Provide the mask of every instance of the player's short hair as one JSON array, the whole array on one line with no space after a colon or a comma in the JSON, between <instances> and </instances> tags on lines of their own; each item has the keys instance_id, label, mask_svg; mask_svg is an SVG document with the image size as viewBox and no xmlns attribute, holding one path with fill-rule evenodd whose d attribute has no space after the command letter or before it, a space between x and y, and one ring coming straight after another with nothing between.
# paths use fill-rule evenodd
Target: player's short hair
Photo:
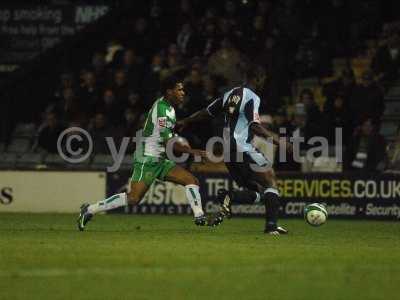
<instances>
[{"instance_id":1,"label":"player's short hair","mask_svg":"<svg viewBox=\"0 0 400 300\"><path fill-rule=\"evenodd\" d=\"M174 74L165 78L161 83L161 92L163 95L166 94L167 90L175 88L177 84L183 82L181 78L175 74Z\"/></svg>"}]
</instances>

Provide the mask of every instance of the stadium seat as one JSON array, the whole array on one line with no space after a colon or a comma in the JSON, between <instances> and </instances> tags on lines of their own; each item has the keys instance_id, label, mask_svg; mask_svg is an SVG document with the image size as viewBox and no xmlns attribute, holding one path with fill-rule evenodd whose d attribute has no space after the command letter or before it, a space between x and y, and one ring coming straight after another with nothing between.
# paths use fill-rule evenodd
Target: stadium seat
<instances>
[{"instance_id":1,"label":"stadium seat","mask_svg":"<svg viewBox=\"0 0 400 300\"><path fill-rule=\"evenodd\" d=\"M7 151L10 152L15 153L19 153L19 154L27 152L30 148L31 144L30 140L26 138L14 138L11 142L7 148Z\"/></svg>"},{"instance_id":2,"label":"stadium seat","mask_svg":"<svg viewBox=\"0 0 400 300\"><path fill-rule=\"evenodd\" d=\"M388 117L388 116L392 117L396 117L400 119L400 101L387 101L386 100L385 105L384 117Z\"/></svg>"},{"instance_id":3,"label":"stadium seat","mask_svg":"<svg viewBox=\"0 0 400 300\"><path fill-rule=\"evenodd\" d=\"M34 124L30 123L19 123L21 124L17 124L16 128L15 128L12 136L14 137L31 138L36 135L36 128Z\"/></svg>"},{"instance_id":4,"label":"stadium seat","mask_svg":"<svg viewBox=\"0 0 400 300\"><path fill-rule=\"evenodd\" d=\"M0 143L0 152L4 152L5 150L5 145L2 143Z\"/></svg>"},{"instance_id":5,"label":"stadium seat","mask_svg":"<svg viewBox=\"0 0 400 300\"><path fill-rule=\"evenodd\" d=\"M336 162L336 161L335 157L330 157L323 156L316 158L313 163L311 168L311 172L341 172L342 170L342 165Z\"/></svg>"},{"instance_id":6,"label":"stadium seat","mask_svg":"<svg viewBox=\"0 0 400 300\"><path fill-rule=\"evenodd\" d=\"M107 167L111 167L114 163L114 161L111 155L99 154L97 154L93 159L91 166L92 169L100 170L104 170Z\"/></svg>"},{"instance_id":7,"label":"stadium seat","mask_svg":"<svg viewBox=\"0 0 400 300\"><path fill-rule=\"evenodd\" d=\"M42 163L42 155L39 153L26 153L21 156L17 158L17 162L16 163L17 167L30 167L34 166L39 165Z\"/></svg>"},{"instance_id":8,"label":"stadium seat","mask_svg":"<svg viewBox=\"0 0 400 300\"><path fill-rule=\"evenodd\" d=\"M123 160L121 165L121 169L126 170L130 170L132 167L133 159L133 155L126 155Z\"/></svg>"},{"instance_id":9,"label":"stadium seat","mask_svg":"<svg viewBox=\"0 0 400 300\"><path fill-rule=\"evenodd\" d=\"M78 163L65 162L67 168L73 170L87 170L91 168L89 166L91 162L91 157L88 157L88 158L83 161L82 161Z\"/></svg>"},{"instance_id":10,"label":"stadium seat","mask_svg":"<svg viewBox=\"0 0 400 300\"><path fill-rule=\"evenodd\" d=\"M382 135L385 137L391 137L395 136L398 125L398 122L392 121L393 122L386 121L388 122L383 122L381 126L380 133Z\"/></svg>"},{"instance_id":11,"label":"stadium seat","mask_svg":"<svg viewBox=\"0 0 400 300\"><path fill-rule=\"evenodd\" d=\"M394 87L390 88L387 92L385 96L393 98L394 97L395 97L399 98L400 96L400 86L396 85Z\"/></svg>"},{"instance_id":12,"label":"stadium seat","mask_svg":"<svg viewBox=\"0 0 400 300\"><path fill-rule=\"evenodd\" d=\"M0 153L0 167L4 169L5 168L14 168L16 163L17 158L17 154L16 153L12 153L6 152L4 153Z\"/></svg>"},{"instance_id":13,"label":"stadium seat","mask_svg":"<svg viewBox=\"0 0 400 300\"><path fill-rule=\"evenodd\" d=\"M57 154L47 154L44 159L43 162L45 165L52 166L61 166L66 164L66 162Z\"/></svg>"}]
</instances>

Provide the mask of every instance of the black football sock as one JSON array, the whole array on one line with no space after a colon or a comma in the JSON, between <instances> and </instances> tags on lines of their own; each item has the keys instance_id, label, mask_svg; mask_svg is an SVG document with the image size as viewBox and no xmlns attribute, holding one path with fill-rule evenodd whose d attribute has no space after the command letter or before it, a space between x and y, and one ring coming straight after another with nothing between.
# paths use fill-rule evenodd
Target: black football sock
<instances>
[{"instance_id":1,"label":"black football sock","mask_svg":"<svg viewBox=\"0 0 400 300\"><path fill-rule=\"evenodd\" d=\"M256 202L260 201L260 197L259 193L256 192L251 190L235 190L229 193L230 198L231 196L232 203L239 204L252 204Z\"/></svg>"},{"instance_id":2,"label":"black football sock","mask_svg":"<svg viewBox=\"0 0 400 300\"><path fill-rule=\"evenodd\" d=\"M277 225L278 218L279 212L279 193L277 189L275 188L267 188L264 192L262 196L263 199L265 203L266 211L266 230L272 230L276 229Z\"/></svg>"}]
</instances>

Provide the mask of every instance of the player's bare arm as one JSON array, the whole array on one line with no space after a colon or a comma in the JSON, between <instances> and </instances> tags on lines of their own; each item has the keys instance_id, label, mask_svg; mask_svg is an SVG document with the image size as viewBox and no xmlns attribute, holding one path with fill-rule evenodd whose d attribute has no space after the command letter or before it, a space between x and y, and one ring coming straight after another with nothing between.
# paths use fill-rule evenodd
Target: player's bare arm
<instances>
[{"instance_id":1,"label":"player's bare arm","mask_svg":"<svg viewBox=\"0 0 400 300\"><path fill-rule=\"evenodd\" d=\"M211 118L212 117L207 110L208 109L203 109L194 113L190 116L185 118L180 121L177 122L175 127L177 131L181 131L188 126L202 121L205 121Z\"/></svg>"},{"instance_id":2,"label":"player's bare arm","mask_svg":"<svg viewBox=\"0 0 400 300\"><path fill-rule=\"evenodd\" d=\"M268 139L272 138L273 143L282 147L286 147L286 149L290 152L292 152L293 147L291 143L290 143L285 139L279 137L279 135L265 128L261 125L261 124L253 122L255 123L250 124L250 129L254 134L263 138Z\"/></svg>"}]
</instances>

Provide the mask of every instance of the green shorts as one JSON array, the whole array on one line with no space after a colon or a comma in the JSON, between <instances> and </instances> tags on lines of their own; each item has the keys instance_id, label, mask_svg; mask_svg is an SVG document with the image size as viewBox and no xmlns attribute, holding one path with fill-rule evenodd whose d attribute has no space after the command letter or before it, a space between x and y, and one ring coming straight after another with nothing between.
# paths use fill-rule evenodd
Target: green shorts
<instances>
[{"instance_id":1,"label":"green shorts","mask_svg":"<svg viewBox=\"0 0 400 300\"><path fill-rule=\"evenodd\" d=\"M134 160L133 165L133 173L131 179L132 182L145 182L145 184L149 186L153 183L155 179L164 180L166 176L176 165L176 163L170 160L166 159L157 161L153 161L150 159L139 160Z\"/></svg>"}]
</instances>

